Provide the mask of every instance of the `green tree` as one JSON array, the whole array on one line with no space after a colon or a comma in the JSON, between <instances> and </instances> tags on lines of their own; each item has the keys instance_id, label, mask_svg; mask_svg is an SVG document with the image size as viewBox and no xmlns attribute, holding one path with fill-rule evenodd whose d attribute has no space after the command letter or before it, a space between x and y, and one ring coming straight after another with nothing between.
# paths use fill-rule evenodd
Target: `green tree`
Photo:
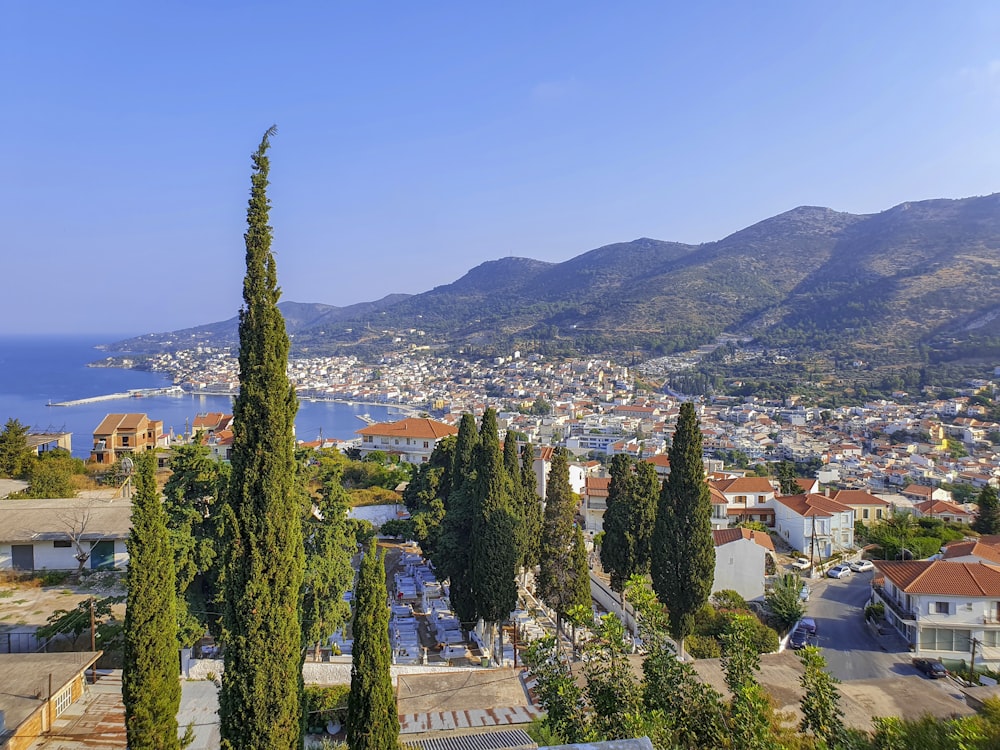
<instances>
[{"instance_id":1,"label":"green tree","mask_svg":"<svg viewBox=\"0 0 1000 750\"><path fill-rule=\"evenodd\" d=\"M497 625L506 620L517 603L516 571L520 555L515 541L517 536L511 478L504 465L499 443L495 410L489 407L482 416L476 462L476 481L473 487L473 529L470 562L471 583L476 614L483 619L491 639Z\"/></svg>"},{"instance_id":2,"label":"green tree","mask_svg":"<svg viewBox=\"0 0 1000 750\"><path fill-rule=\"evenodd\" d=\"M126 576L127 602L124 624L123 643L122 697L125 709L125 724L129 747L139 750L162 750L179 749L177 714L181 695L179 672L173 553L166 526L166 519L155 482L155 453L147 452L136 456L136 492L133 502L131 531L126 544L130 557Z\"/></svg>"},{"instance_id":3,"label":"green tree","mask_svg":"<svg viewBox=\"0 0 1000 750\"><path fill-rule=\"evenodd\" d=\"M839 681L826 671L826 662L819 649L813 646L807 646L798 652L805 672L800 678L803 694L800 704L803 716L799 726L801 732L809 732L826 743L828 747L835 748L841 746L845 736L845 728L842 720L843 712L839 705L840 697L837 685Z\"/></svg>"},{"instance_id":4,"label":"green tree","mask_svg":"<svg viewBox=\"0 0 1000 750\"><path fill-rule=\"evenodd\" d=\"M800 597L802 585L801 579L796 574L785 574L777 579L773 587L765 596L765 601L778 620L782 627L788 628L800 619L804 613L804 607Z\"/></svg>"},{"instance_id":5,"label":"green tree","mask_svg":"<svg viewBox=\"0 0 1000 750\"><path fill-rule=\"evenodd\" d=\"M351 677L351 687L348 700L347 725L347 745L350 750L395 750L399 732L398 716L390 669L389 616L384 561L373 542L362 559L356 589Z\"/></svg>"},{"instance_id":6,"label":"green tree","mask_svg":"<svg viewBox=\"0 0 1000 750\"><path fill-rule=\"evenodd\" d=\"M601 547L601 558L604 569L610 576L612 589L621 593L626 582L632 575L649 573L650 566L652 536L655 523L657 503L660 489L659 480L653 466L647 462L637 461L625 455L617 455L612 459L610 471L611 477L604 521L605 534Z\"/></svg>"},{"instance_id":7,"label":"green tree","mask_svg":"<svg viewBox=\"0 0 1000 750\"><path fill-rule=\"evenodd\" d=\"M77 492L72 480L72 475L82 469L82 460L73 458L69 452L63 449L56 449L44 453L31 461L29 468L29 487L21 494L25 497L36 498L68 498L75 497Z\"/></svg>"},{"instance_id":8,"label":"green tree","mask_svg":"<svg viewBox=\"0 0 1000 750\"><path fill-rule=\"evenodd\" d=\"M445 513L441 526L441 544L437 559L432 561L450 582L450 600L456 615L465 629L471 629L478 619L471 583L470 563L473 526L473 487L475 476L474 459L479 440L474 417L470 414L463 414L460 422L450 475L451 490L445 505Z\"/></svg>"},{"instance_id":9,"label":"green tree","mask_svg":"<svg viewBox=\"0 0 1000 750\"><path fill-rule=\"evenodd\" d=\"M663 485L659 500L652 545L651 573L653 588L660 600L668 608L670 633L683 644L683 639L694 630L694 614L708 601L714 579L715 551L711 528L711 501L702 461L702 439L698 420L691 402L682 403L669 455L671 471Z\"/></svg>"},{"instance_id":10,"label":"green tree","mask_svg":"<svg viewBox=\"0 0 1000 750\"><path fill-rule=\"evenodd\" d=\"M23 424L16 418L8 418L0 434L0 476L12 478L21 478L26 476L30 468L32 457L32 453L28 445L27 438L29 427Z\"/></svg>"},{"instance_id":11,"label":"green tree","mask_svg":"<svg viewBox=\"0 0 1000 750\"><path fill-rule=\"evenodd\" d=\"M206 613L215 610L214 602L218 599L218 499L225 496L230 467L211 458L209 448L197 442L173 447L170 464L171 474L164 486L164 509L173 550L177 587L177 604L179 637L182 647L192 646L207 628L219 635L217 618Z\"/></svg>"},{"instance_id":12,"label":"green tree","mask_svg":"<svg viewBox=\"0 0 1000 750\"><path fill-rule=\"evenodd\" d=\"M319 661L321 642L341 627L350 616L350 608L344 600L344 594L352 585L354 576L351 559L356 549L355 538L348 533L347 520L348 496L340 481L339 467L335 466L332 471L325 474L318 498L315 503L310 502L303 520L303 532L305 555L302 606L303 644L314 644L314 660Z\"/></svg>"},{"instance_id":13,"label":"green tree","mask_svg":"<svg viewBox=\"0 0 1000 750\"><path fill-rule=\"evenodd\" d=\"M576 502L569 481L569 473L566 452L558 447L553 454L548 477L541 546L541 562L538 580L538 590L541 597L557 614L557 628L561 628L562 620L577 601L576 592L576 574L572 566L572 551Z\"/></svg>"},{"instance_id":14,"label":"green tree","mask_svg":"<svg viewBox=\"0 0 1000 750\"><path fill-rule=\"evenodd\" d=\"M777 464L777 476L779 483L779 487L781 495L790 495L801 494L801 489L796 481L795 470L795 464L790 461L782 461Z\"/></svg>"},{"instance_id":15,"label":"green tree","mask_svg":"<svg viewBox=\"0 0 1000 750\"><path fill-rule=\"evenodd\" d=\"M239 315L239 369L240 391L234 402L232 473L228 502L223 511L223 611L225 662L219 710L224 747L276 750L302 747L302 698L301 602L304 559L300 509L295 490L294 423L298 400L286 374L289 341L277 302L280 295L268 221L269 203L266 193L269 169L268 150L273 128L266 132L253 158L254 172L247 216L246 269L243 290L244 303Z\"/></svg>"},{"instance_id":16,"label":"green tree","mask_svg":"<svg viewBox=\"0 0 1000 750\"><path fill-rule=\"evenodd\" d=\"M578 685L570 665L562 655L555 636L547 635L532 642L524 654L524 662L530 672L537 678L536 693L540 702L546 713L543 721L547 728L560 738L562 743L578 743L588 741L592 736L589 717L585 710L584 690Z\"/></svg>"},{"instance_id":17,"label":"green tree","mask_svg":"<svg viewBox=\"0 0 1000 750\"><path fill-rule=\"evenodd\" d=\"M515 490L521 504L521 525L519 529L519 548L521 557L519 563L526 571L537 565L540 559L540 540L543 523L543 515L542 504L536 489L536 479L533 466L534 462L534 448L529 442L521 447L521 462L518 486Z\"/></svg>"},{"instance_id":18,"label":"green tree","mask_svg":"<svg viewBox=\"0 0 1000 750\"><path fill-rule=\"evenodd\" d=\"M728 727L733 747L742 750L777 750L779 746L773 731L773 712L767 697L756 678L760 657L752 642L753 615L741 614L733 617L726 633L722 636L723 646L722 666L725 672L726 683L732 695L728 712Z\"/></svg>"},{"instance_id":19,"label":"green tree","mask_svg":"<svg viewBox=\"0 0 1000 750\"><path fill-rule=\"evenodd\" d=\"M985 535L1000 534L1000 503L996 489L988 485L983 487L978 496L978 516L971 526L974 531Z\"/></svg>"}]
</instances>

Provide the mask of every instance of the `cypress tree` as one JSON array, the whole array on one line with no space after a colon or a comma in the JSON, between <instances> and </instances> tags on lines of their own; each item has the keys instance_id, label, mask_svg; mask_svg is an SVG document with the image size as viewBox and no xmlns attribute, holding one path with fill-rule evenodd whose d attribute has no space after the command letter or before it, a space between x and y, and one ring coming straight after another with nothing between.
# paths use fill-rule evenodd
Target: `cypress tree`
<instances>
[{"instance_id":1,"label":"cypress tree","mask_svg":"<svg viewBox=\"0 0 1000 750\"><path fill-rule=\"evenodd\" d=\"M166 527L166 516L155 484L155 453L147 452L136 455L135 496L133 502L132 529L126 544L129 554L129 568L126 576L127 602L124 624L122 689L128 746L137 750L168 750L181 748L176 717L179 708L181 693L179 670L173 552Z\"/></svg>"},{"instance_id":2,"label":"cypress tree","mask_svg":"<svg viewBox=\"0 0 1000 750\"><path fill-rule=\"evenodd\" d=\"M592 606L592 601L590 581L590 567L588 561L588 555L582 529L575 525L570 556L570 560L572 575L572 586L568 611L572 610L577 607L582 607L590 610Z\"/></svg>"},{"instance_id":3,"label":"cypress tree","mask_svg":"<svg viewBox=\"0 0 1000 750\"><path fill-rule=\"evenodd\" d=\"M481 421L476 462L476 479L473 489L473 530L470 560L471 583L476 612L485 622L491 641L494 626L506 620L517 603L516 569L519 557L516 541L515 518L512 509L512 485L500 451L495 409L487 408Z\"/></svg>"},{"instance_id":4,"label":"cypress tree","mask_svg":"<svg viewBox=\"0 0 1000 750\"><path fill-rule=\"evenodd\" d=\"M294 435L293 426L298 401L286 373L289 341L277 303L280 295L268 221L268 148L273 129L268 130L252 158L254 167L247 218L244 302L239 315L239 365L240 391L234 402L234 433L228 503L223 510L224 560L222 571L225 669L220 697L221 732L225 747L270 750L302 747L302 666L300 598L303 578L304 555L299 501L295 491Z\"/></svg>"},{"instance_id":5,"label":"cypress tree","mask_svg":"<svg viewBox=\"0 0 1000 750\"><path fill-rule=\"evenodd\" d=\"M362 560L356 589L351 677L347 719L347 745L350 750L395 750L399 732L399 722L390 669L389 617L384 562L373 541Z\"/></svg>"},{"instance_id":6,"label":"cypress tree","mask_svg":"<svg viewBox=\"0 0 1000 750\"><path fill-rule=\"evenodd\" d=\"M635 541L631 535L631 498L635 491L636 477L634 471L634 462L628 455L620 454L612 458L610 469L610 480L603 522L604 535L600 555L603 568L610 577L610 583L613 590L619 593L623 592L627 580L634 574L640 572L635 563Z\"/></svg>"},{"instance_id":7,"label":"cypress tree","mask_svg":"<svg viewBox=\"0 0 1000 750\"><path fill-rule=\"evenodd\" d=\"M443 521L438 566L449 580L449 597L455 613L465 629L471 629L479 619L472 591L470 568L471 543L473 530L473 510L472 481L475 476L474 458L479 439L474 418L471 414L462 414L450 475L451 492L448 497Z\"/></svg>"},{"instance_id":8,"label":"cypress tree","mask_svg":"<svg viewBox=\"0 0 1000 750\"><path fill-rule=\"evenodd\" d=\"M521 465L518 495L521 503L521 536L519 564L526 570L531 569L540 562L540 542L543 515L542 504L536 489L536 479L533 467L534 459L534 449L530 443L526 443L521 450Z\"/></svg>"},{"instance_id":9,"label":"cypress tree","mask_svg":"<svg viewBox=\"0 0 1000 750\"><path fill-rule=\"evenodd\" d=\"M562 620L574 604L574 577L571 560L576 502L569 483L568 463L565 451L560 447L554 451L548 477L540 556L541 560L538 589L542 599L557 613L557 627L561 627Z\"/></svg>"},{"instance_id":10,"label":"cypress tree","mask_svg":"<svg viewBox=\"0 0 1000 750\"><path fill-rule=\"evenodd\" d=\"M659 500L653 537L651 573L653 588L662 604L668 608L670 634L683 645L683 639L693 631L695 613L708 601L714 579L715 552L711 528L711 505L709 488L705 480L702 456L702 437L693 404L687 402L682 404L669 455L671 471L663 485Z\"/></svg>"}]
</instances>

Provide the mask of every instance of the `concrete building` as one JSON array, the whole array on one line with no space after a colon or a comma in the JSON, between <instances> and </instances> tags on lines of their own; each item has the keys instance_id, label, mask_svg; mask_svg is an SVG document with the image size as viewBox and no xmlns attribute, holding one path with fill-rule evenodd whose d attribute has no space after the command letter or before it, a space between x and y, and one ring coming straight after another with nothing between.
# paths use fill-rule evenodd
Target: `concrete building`
<instances>
[{"instance_id":1,"label":"concrete building","mask_svg":"<svg viewBox=\"0 0 1000 750\"><path fill-rule=\"evenodd\" d=\"M400 460L417 465L427 462L438 441L449 435L458 434L458 429L450 425L427 418L407 418L396 422L372 424L355 432L362 437L360 449L362 458L377 450L387 454L399 456Z\"/></svg>"},{"instance_id":2,"label":"concrete building","mask_svg":"<svg viewBox=\"0 0 1000 750\"><path fill-rule=\"evenodd\" d=\"M133 453L153 450L161 444L165 445L162 420L150 420L146 414L134 413L117 413L107 415L93 432L93 447L90 460L100 464L113 464L118 459Z\"/></svg>"}]
</instances>

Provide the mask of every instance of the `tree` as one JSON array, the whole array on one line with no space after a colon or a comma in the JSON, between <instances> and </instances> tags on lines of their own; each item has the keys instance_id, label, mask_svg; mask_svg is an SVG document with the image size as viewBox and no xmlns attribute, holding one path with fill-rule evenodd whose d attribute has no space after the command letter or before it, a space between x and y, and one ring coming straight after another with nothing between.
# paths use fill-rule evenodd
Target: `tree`
<instances>
[{"instance_id":1,"label":"tree","mask_svg":"<svg viewBox=\"0 0 1000 750\"><path fill-rule=\"evenodd\" d=\"M714 579L715 551L711 528L711 501L702 461L702 437L693 404L686 402L681 407L669 455L671 471L664 483L660 494L652 544L651 576L654 591L668 610L670 633L681 642L694 630L694 615L708 600Z\"/></svg>"},{"instance_id":2,"label":"tree","mask_svg":"<svg viewBox=\"0 0 1000 750\"><path fill-rule=\"evenodd\" d=\"M540 704L545 710L544 724L561 740L560 744L586 742L591 738L590 722L585 710L584 693L574 677L570 664L562 657L556 638L550 634L534 640L524 654L524 662L528 669L537 679L536 692Z\"/></svg>"},{"instance_id":3,"label":"tree","mask_svg":"<svg viewBox=\"0 0 1000 750\"><path fill-rule=\"evenodd\" d=\"M225 664L219 710L224 748L299 748L302 743L302 710L301 594L304 560L300 510L294 487L295 477L293 422L298 407L295 392L286 374L289 341L277 302L280 295L268 221L269 203L266 193L269 168L267 153L274 129L267 130L253 158L254 170L247 216L246 268L239 322L239 393L235 400L230 492L223 513L223 611Z\"/></svg>"},{"instance_id":4,"label":"tree","mask_svg":"<svg viewBox=\"0 0 1000 750\"><path fill-rule=\"evenodd\" d=\"M472 591L476 614L483 619L491 641L496 626L506 620L517 603L516 571L520 553L515 542L517 534L513 506L512 479L504 466L499 444L495 409L487 408L482 417L476 461L476 479L472 491L473 531L469 565Z\"/></svg>"},{"instance_id":5,"label":"tree","mask_svg":"<svg viewBox=\"0 0 1000 750\"><path fill-rule=\"evenodd\" d=\"M987 485L982 488L977 499L978 503L978 516L971 526L974 531L985 535L1000 534L1000 503L997 491L994 487Z\"/></svg>"},{"instance_id":6,"label":"tree","mask_svg":"<svg viewBox=\"0 0 1000 750\"><path fill-rule=\"evenodd\" d=\"M324 476L317 503L309 502L303 520L303 533L305 553L302 611L303 645L315 644L314 659L319 661L321 642L342 626L350 616L349 606L344 600L344 593L352 586L354 575L351 562L356 546L354 538L348 534L347 519L348 496L340 481L339 465Z\"/></svg>"},{"instance_id":7,"label":"tree","mask_svg":"<svg viewBox=\"0 0 1000 750\"><path fill-rule=\"evenodd\" d=\"M723 644L722 666L725 672L726 683L732 695L728 713L728 725L733 747L752 750L776 750L779 746L773 732L773 712L767 697L756 678L756 673L759 669L760 656L752 643L753 616L748 614L738 614L731 619L727 632L722 636Z\"/></svg>"},{"instance_id":8,"label":"tree","mask_svg":"<svg viewBox=\"0 0 1000 750\"><path fill-rule=\"evenodd\" d=\"M795 464L790 461L782 461L777 464L777 477L779 481L779 487L781 495L793 495L801 493L801 489L796 481L795 472Z\"/></svg>"},{"instance_id":9,"label":"tree","mask_svg":"<svg viewBox=\"0 0 1000 750\"><path fill-rule=\"evenodd\" d=\"M27 475L31 465L32 453L28 445L27 438L29 427L23 424L17 418L8 418L0 434L0 476L12 478L21 478Z\"/></svg>"},{"instance_id":10,"label":"tree","mask_svg":"<svg viewBox=\"0 0 1000 750\"><path fill-rule=\"evenodd\" d=\"M127 600L124 624L122 695L125 711L125 723L129 747L138 750L175 750L181 747L176 716L179 708L181 694L179 671L173 556L166 525L166 518L155 483L155 453L149 452L136 456L136 493L133 504L131 533L126 543L129 555L129 564L126 576Z\"/></svg>"},{"instance_id":11,"label":"tree","mask_svg":"<svg viewBox=\"0 0 1000 750\"><path fill-rule=\"evenodd\" d=\"M576 502L570 486L568 464L566 452L558 447L553 454L548 477L541 546L541 562L538 587L541 598L556 612L558 629L572 606L578 603L576 599L576 574L572 566L572 550Z\"/></svg>"},{"instance_id":12,"label":"tree","mask_svg":"<svg viewBox=\"0 0 1000 750\"><path fill-rule=\"evenodd\" d=\"M385 576L384 559L373 542L369 547L361 562L356 589L351 677L351 687L348 700L347 727L347 745L350 750L395 750L399 732L398 714L390 671L389 615Z\"/></svg>"},{"instance_id":13,"label":"tree","mask_svg":"<svg viewBox=\"0 0 1000 750\"><path fill-rule=\"evenodd\" d=\"M73 474L84 471L82 460L73 458L69 452L64 449L57 449L43 453L30 461L28 472L30 486L22 493L24 497L44 499L51 498L68 498L75 497L77 492L72 480Z\"/></svg>"},{"instance_id":14,"label":"tree","mask_svg":"<svg viewBox=\"0 0 1000 750\"><path fill-rule=\"evenodd\" d=\"M536 489L536 479L533 467L534 459L534 449L529 442L521 447L521 465L519 479L519 489L515 490L521 502L521 518L519 550L521 555L520 564L525 571L538 565L540 557L540 540L543 523L543 515L542 504Z\"/></svg>"},{"instance_id":15,"label":"tree","mask_svg":"<svg viewBox=\"0 0 1000 750\"><path fill-rule=\"evenodd\" d=\"M796 574L785 574L777 579L771 590L766 595L765 600L768 606L783 627L789 627L799 620L804 613L804 607L801 599L802 581Z\"/></svg>"},{"instance_id":16,"label":"tree","mask_svg":"<svg viewBox=\"0 0 1000 750\"><path fill-rule=\"evenodd\" d=\"M474 418L471 414L463 414L460 422L450 475L451 490L445 505L445 515L441 525L441 544L437 559L432 561L450 582L450 599L456 615L465 629L471 629L478 619L471 587L470 562L473 521L473 498L472 487L475 476L474 456L479 440Z\"/></svg>"},{"instance_id":17,"label":"tree","mask_svg":"<svg viewBox=\"0 0 1000 750\"><path fill-rule=\"evenodd\" d=\"M659 481L653 466L646 462L638 462L626 455L616 455L611 462L611 478L604 521L605 534L601 547L601 561L605 571L609 573L612 587L616 592L622 592L626 582L632 575L649 573L652 535L655 522L657 501L659 493Z\"/></svg>"},{"instance_id":18,"label":"tree","mask_svg":"<svg viewBox=\"0 0 1000 750\"><path fill-rule=\"evenodd\" d=\"M837 688L838 680L826 671L826 662L819 649L813 646L807 646L799 651L799 656L804 668L804 673L800 678L803 694L800 704L803 716L799 727L801 732L809 732L821 739L831 748L839 747L844 740L845 728L842 720L843 712L839 705L840 696Z\"/></svg>"}]
</instances>

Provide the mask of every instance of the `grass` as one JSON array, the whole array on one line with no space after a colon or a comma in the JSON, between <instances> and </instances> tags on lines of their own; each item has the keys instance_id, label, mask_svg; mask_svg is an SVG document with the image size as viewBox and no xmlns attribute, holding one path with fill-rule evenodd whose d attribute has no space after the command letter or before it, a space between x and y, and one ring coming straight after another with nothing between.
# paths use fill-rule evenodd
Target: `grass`
<instances>
[{"instance_id":1,"label":"grass","mask_svg":"<svg viewBox=\"0 0 1000 750\"><path fill-rule=\"evenodd\" d=\"M30 600L24 599L19 599L12 601L11 604L18 605L23 604L29 601Z\"/></svg>"},{"instance_id":2,"label":"grass","mask_svg":"<svg viewBox=\"0 0 1000 750\"><path fill-rule=\"evenodd\" d=\"M7 598L8 598L14 595L14 591L0 591L0 599Z\"/></svg>"}]
</instances>

